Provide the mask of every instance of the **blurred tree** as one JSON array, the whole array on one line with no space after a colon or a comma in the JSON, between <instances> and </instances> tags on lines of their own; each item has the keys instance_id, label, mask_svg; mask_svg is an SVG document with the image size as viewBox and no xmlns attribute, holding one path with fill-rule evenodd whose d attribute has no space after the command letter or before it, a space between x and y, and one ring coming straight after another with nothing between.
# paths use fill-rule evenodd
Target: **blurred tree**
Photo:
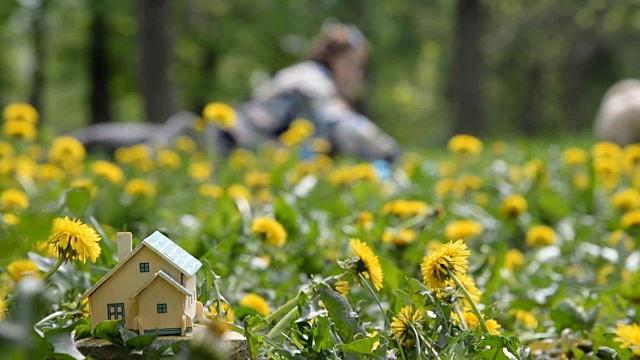
<instances>
[{"instance_id":1,"label":"blurred tree","mask_svg":"<svg viewBox=\"0 0 640 360\"><path fill-rule=\"evenodd\" d=\"M481 0L458 0L457 4L455 24L455 32L452 67L450 77L452 93L454 120L454 132L479 135L485 132L488 127L485 111L484 86L484 58L480 40L482 36L484 13L483 5Z\"/></svg>"},{"instance_id":2,"label":"blurred tree","mask_svg":"<svg viewBox=\"0 0 640 360\"><path fill-rule=\"evenodd\" d=\"M139 75L140 87L144 102L144 112L147 121L158 123L162 123L177 111L174 97L172 84L169 76L172 57L172 44L170 34L171 17L169 0L139 0L138 15Z\"/></svg>"},{"instance_id":3,"label":"blurred tree","mask_svg":"<svg viewBox=\"0 0 640 360\"><path fill-rule=\"evenodd\" d=\"M46 16L49 0L39 0L29 4L31 8L32 19L31 30L33 49L33 57L31 79L31 86L29 98L29 102L38 110L41 121L44 117L44 113L42 104L43 100L43 94L45 82L45 74L44 74L46 55L46 38L48 33L46 20Z\"/></svg>"},{"instance_id":4,"label":"blurred tree","mask_svg":"<svg viewBox=\"0 0 640 360\"><path fill-rule=\"evenodd\" d=\"M111 93L109 85L112 76L108 45L108 37L111 32L108 26L107 19L108 10L106 1L102 0L89 0L89 6L91 21L90 27L89 54L90 61L89 72L90 88L89 101L90 105L89 116L89 123L99 123L112 121L112 112Z\"/></svg>"}]
</instances>

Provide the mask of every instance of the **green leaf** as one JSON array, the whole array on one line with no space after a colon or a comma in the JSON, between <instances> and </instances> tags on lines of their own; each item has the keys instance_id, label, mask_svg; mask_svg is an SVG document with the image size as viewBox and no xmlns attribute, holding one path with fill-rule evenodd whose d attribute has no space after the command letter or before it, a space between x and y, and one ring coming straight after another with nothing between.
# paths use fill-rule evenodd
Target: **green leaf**
<instances>
[{"instance_id":1,"label":"green leaf","mask_svg":"<svg viewBox=\"0 0 640 360\"><path fill-rule=\"evenodd\" d=\"M263 328L267 323L265 319L259 316L249 316L244 319L243 326L245 330L244 336L247 340L249 354L249 358L254 359L258 357L259 351L262 345L266 341L263 335L256 333L254 329L258 328Z\"/></svg>"},{"instance_id":2,"label":"green leaf","mask_svg":"<svg viewBox=\"0 0 640 360\"><path fill-rule=\"evenodd\" d=\"M107 340L115 344L124 345L121 334L120 329L124 323L124 318L119 320L107 320L99 322L96 326L93 332L93 336L99 338Z\"/></svg>"},{"instance_id":3,"label":"green leaf","mask_svg":"<svg viewBox=\"0 0 640 360\"><path fill-rule=\"evenodd\" d=\"M72 332L75 327L75 323L67 327L51 329L44 333L44 337L46 341L54 346L54 353L59 354L64 354L69 356L75 359L85 359L85 356L77 350L72 334Z\"/></svg>"},{"instance_id":4,"label":"green leaf","mask_svg":"<svg viewBox=\"0 0 640 360\"><path fill-rule=\"evenodd\" d=\"M578 306L570 299L564 299L557 307L551 311L550 316L558 329L570 328L576 330L590 330L594 324L598 309L594 308L588 313L585 312L584 308Z\"/></svg>"},{"instance_id":5,"label":"green leaf","mask_svg":"<svg viewBox=\"0 0 640 360\"><path fill-rule=\"evenodd\" d=\"M341 294L335 291L325 284L321 283L318 287L320 296L330 316L334 323L338 332L346 343L350 342L358 328L359 322L358 314L353 310L347 301L343 298Z\"/></svg>"},{"instance_id":6,"label":"green leaf","mask_svg":"<svg viewBox=\"0 0 640 360\"><path fill-rule=\"evenodd\" d=\"M379 340L379 335L375 335L377 336L364 338L362 339L356 340L348 344L342 344L337 346L338 348L346 353L370 354L373 346L375 342Z\"/></svg>"},{"instance_id":7,"label":"green leaf","mask_svg":"<svg viewBox=\"0 0 640 360\"><path fill-rule=\"evenodd\" d=\"M148 334L140 335L133 337L129 339L125 342L125 346L136 350L140 350L152 344L158 337L158 333L154 334Z\"/></svg>"},{"instance_id":8,"label":"green leaf","mask_svg":"<svg viewBox=\"0 0 640 360\"><path fill-rule=\"evenodd\" d=\"M331 336L330 326L329 321L327 317L317 317L316 322L313 327L312 335L313 337L313 349L317 352L321 352L324 350L329 349L333 347L333 340Z\"/></svg>"},{"instance_id":9,"label":"green leaf","mask_svg":"<svg viewBox=\"0 0 640 360\"><path fill-rule=\"evenodd\" d=\"M91 203L91 195L88 189L81 188L75 188L66 192L65 203L71 213L77 217L81 217L85 212Z\"/></svg>"}]
</instances>

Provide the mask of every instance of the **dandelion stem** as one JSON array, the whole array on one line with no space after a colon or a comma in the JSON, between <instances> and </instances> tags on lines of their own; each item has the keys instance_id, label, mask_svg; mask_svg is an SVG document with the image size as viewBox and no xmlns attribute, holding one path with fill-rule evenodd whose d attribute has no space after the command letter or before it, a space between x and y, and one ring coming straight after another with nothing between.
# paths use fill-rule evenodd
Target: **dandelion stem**
<instances>
[{"instance_id":1,"label":"dandelion stem","mask_svg":"<svg viewBox=\"0 0 640 360\"><path fill-rule=\"evenodd\" d=\"M480 324L484 333L490 333L486 323L475 302L465 287L462 283L450 269L447 269L448 275L449 273L450 278L454 280L458 287L463 293L470 304L473 312L477 317Z\"/></svg>"},{"instance_id":2,"label":"dandelion stem","mask_svg":"<svg viewBox=\"0 0 640 360\"><path fill-rule=\"evenodd\" d=\"M461 325L464 330L468 329L468 327L461 311L458 305L454 303L453 306L455 312L459 319Z\"/></svg>"},{"instance_id":3,"label":"dandelion stem","mask_svg":"<svg viewBox=\"0 0 640 360\"><path fill-rule=\"evenodd\" d=\"M272 328L267 335L270 339L277 335L281 333L283 328L286 327L296 314L298 309L294 307Z\"/></svg>"},{"instance_id":4,"label":"dandelion stem","mask_svg":"<svg viewBox=\"0 0 640 360\"><path fill-rule=\"evenodd\" d=\"M431 351L437 360L441 360L441 358L439 356L439 355L426 338L421 334L419 334L420 338L428 349Z\"/></svg>"},{"instance_id":5,"label":"dandelion stem","mask_svg":"<svg viewBox=\"0 0 640 360\"><path fill-rule=\"evenodd\" d=\"M265 318L267 322L267 324L271 323L279 319L289 312L297 305L298 297L296 296L283 305L278 309L270 315Z\"/></svg>"},{"instance_id":6,"label":"dandelion stem","mask_svg":"<svg viewBox=\"0 0 640 360\"><path fill-rule=\"evenodd\" d=\"M372 295L374 298L382 313L383 317L385 321L385 331L388 332L390 328L390 323L387 317L386 313L379 300L375 292L364 276L360 273L358 273L359 278L360 276L361 281ZM402 359L406 359L403 350L402 345L397 338L395 340L398 346Z\"/></svg>"}]
</instances>

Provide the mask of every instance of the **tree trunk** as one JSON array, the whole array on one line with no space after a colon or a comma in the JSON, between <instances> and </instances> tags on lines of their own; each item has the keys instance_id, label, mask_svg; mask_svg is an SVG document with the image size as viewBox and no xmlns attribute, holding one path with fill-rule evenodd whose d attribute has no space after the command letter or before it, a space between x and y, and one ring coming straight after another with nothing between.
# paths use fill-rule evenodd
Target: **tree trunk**
<instances>
[{"instance_id":1,"label":"tree trunk","mask_svg":"<svg viewBox=\"0 0 640 360\"><path fill-rule=\"evenodd\" d=\"M144 103L144 108L146 120L156 123L162 123L176 112L176 108L172 85L169 77L172 54L172 47L169 30L171 20L169 4L169 0L139 0L139 27L138 31L139 51L139 80Z\"/></svg>"},{"instance_id":2,"label":"tree trunk","mask_svg":"<svg viewBox=\"0 0 640 360\"><path fill-rule=\"evenodd\" d=\"M33 54L32 79L29 100L30 104L36 108L39 112L39 116L41 120L44 118L42 106L44 85L45 81L44 72L44 65L46 53L46 8L48 4L48 0L42 0L39 4L33 11L32 35L33 43Z\"/></svg>"},{"instance_id":3,"label":"tree trunk","mask_svg":"<svg viewBox=\"0 0 640 360\"><path fill-rule=\"evenodd\" d=\"M109 85L109 81L111 74L111 68L109 63L109 59L107 39L109 32L106 20L105 2L101 0L91 0L90 5L90 10L92 13L92 22L90 26L90 72L89 77L91 82L90 87L90 123L102 123L112 121L111 104L111 95Z\"/></svg>"},{"instance_id":4,"label":"tree trunk","mask_svg":"<svg viewBox=\"0 0 640 360\"><path fill-rule=\"evenodd\" d=\"M483 19L484 14L480 0L458 0L455 29L454 50L451 79L454 120L454 133L464 133L479 135L486 131L488 125L485 111L483 79L483 55L480 42Z\"/></svg>"}]
</instances>

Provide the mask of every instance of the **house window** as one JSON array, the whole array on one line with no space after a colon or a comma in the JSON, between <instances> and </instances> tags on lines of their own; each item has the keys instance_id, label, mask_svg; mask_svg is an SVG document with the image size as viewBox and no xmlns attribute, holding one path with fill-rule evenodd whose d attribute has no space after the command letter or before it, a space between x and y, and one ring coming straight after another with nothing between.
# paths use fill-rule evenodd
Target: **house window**
<instances>
[{"instance_id":1,"label":"house window","mask_svg":"<svg viewBox=\"0 0 640 360\"><path fill-rule=\"evenodd\" d=\"M165 303L160 303L158 304L157 305L157 312L160 313L167 313L167 304Z\"/></svg>"},{"instance_id":2,"label":"house window","mask_svg":"<svg viewBox=\"0 0 640 360\"><path fill-rule=\"evenodd\" d=\"M139 264L140 268L140 272L149 272L149 263L141 263Z\"/></svg>"},{"instance_id":3,"label":"house window","mask_svg":"<svg viewBox=\"0 0 640 360\"><path fill-rule=\"evenodd\" d=\"M124 310L124 303L113 303L107 305L108 309L108 320L116 320L123 319L125 315Z\"/></svg>"}]
</instances>

